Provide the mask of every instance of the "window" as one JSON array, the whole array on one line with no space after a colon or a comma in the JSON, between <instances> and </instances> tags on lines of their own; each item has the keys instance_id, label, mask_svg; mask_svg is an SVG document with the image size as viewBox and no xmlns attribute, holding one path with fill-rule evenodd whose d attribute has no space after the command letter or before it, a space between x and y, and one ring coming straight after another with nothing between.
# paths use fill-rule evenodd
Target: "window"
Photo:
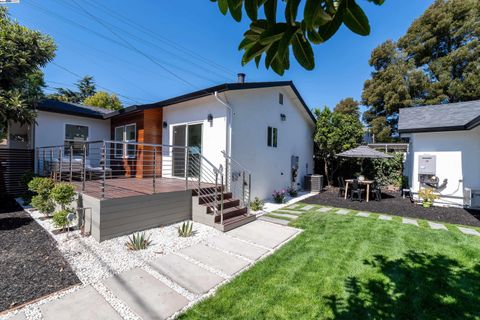
<instances>
[{"instance_id":1,"label":"window","mask_svg":"<svg viewBox=\"0 0 480 320\"><path fill-rule=\"evenodd\" d=\"M279 104L282 105L283 105L284 101L284 97L282 93L279 93Z\"/></svg>"},{"instance_id":2,"label":"window","mask_svg":"<svg viewBox=\"0 0 480 320\"><path fill-rule=\"evenodd\" d=\"M267 146L272 147L277 147L278 141L278 128L268 127L267 134Z\"/></svg>"},{"instance_id":3,"label":"window","mask_svg":"<svg viewBox=\"0 0 480 320\"><path fill-rule=\"evenodd\" d=\"M70 154L70 146L73 152L73 156L79 155L83 155L83 150L84 144L88 141L89 129L87 126L67 124L65 126L65 138L64 142L65 148L65 154L68 155Z\"/></svg>"},{"instance_id":4,"label":"window","mask_svg":"<svg viewBox=\"0 0 480 320\"><path fill-rule=\"evenodd\" d=\"M120 141L128 143L132 143L136 142L136 124L130 124L122 126L116 127L114 133L115 137L115 141ZM133 144L125 144L115 143L114 153L116 158L134 158L136 151L136 146Z\"/></svg>"}]
</instances>

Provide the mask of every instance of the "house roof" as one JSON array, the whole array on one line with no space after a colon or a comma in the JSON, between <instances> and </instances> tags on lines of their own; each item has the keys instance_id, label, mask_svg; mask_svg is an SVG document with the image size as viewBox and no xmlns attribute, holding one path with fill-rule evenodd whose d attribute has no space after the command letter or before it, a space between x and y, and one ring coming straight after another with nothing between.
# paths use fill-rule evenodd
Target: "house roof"
<instances>
[{"instance_id":1,"label":"house roof","mask_svg":"<svg viewBox=\"0 0 480 320\"><path fill-rule=\"evenodd\" d=\"M149 104L135 105L116 111L109 113L104 117L109 118L118 115L141 110L146 110L156 108L160 108L183 102L189 101L214 94L215 92L219 92L250 89L277 87L287 86L291 88L314 123L316 121L315 117L307 105L294 85L292 81L276 81L274 82L257 82L235 83L227 83L207 88L158 102Z\"/></svg>"},{"instance_id":2,"label":"house roof","mask_svg":"<svg viewBox=\"0 0 480 320\"><path fill-rule=\"evenodd\" d=\"M50 99L46 99L38 102L35 108L38 110L65 114L78 116L95 118L100 119L104 119L106 114L113 112L107 109L66 102Z\"/></svg>"},{"instance_id":3,"label":"house roof","mask_svg":"<svg viewBox=\"0 0 480 320\"><path fill-rule=\"evenodd\" d=\"M400 133L430 132L468 130L480 125L480 100L473 101L434 105L406 108L400 108L398 128Z\"/></svg>"}]
</instances>

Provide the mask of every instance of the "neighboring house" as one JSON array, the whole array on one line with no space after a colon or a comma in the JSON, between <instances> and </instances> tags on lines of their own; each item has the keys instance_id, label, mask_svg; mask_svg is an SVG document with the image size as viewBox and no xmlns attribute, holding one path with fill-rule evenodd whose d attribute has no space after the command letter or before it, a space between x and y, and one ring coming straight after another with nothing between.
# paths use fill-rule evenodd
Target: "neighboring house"
<instances>
[{"instance_id":1,"label":"neighboring house","mask_svg":"<svg viewBox=\"0 0 480 320\"><path fill-rule=\"evenodd\" d=\"M423 187L434 187L442 197L436 203L442 205L467 206L476 207L480 205L480 101L465 102L407 108L401 109L399 115L399 131L402 138L409 140L409 150L406 163L405 172L408 176L411 188L416 192Z\"/></svg>"}]
</instances>

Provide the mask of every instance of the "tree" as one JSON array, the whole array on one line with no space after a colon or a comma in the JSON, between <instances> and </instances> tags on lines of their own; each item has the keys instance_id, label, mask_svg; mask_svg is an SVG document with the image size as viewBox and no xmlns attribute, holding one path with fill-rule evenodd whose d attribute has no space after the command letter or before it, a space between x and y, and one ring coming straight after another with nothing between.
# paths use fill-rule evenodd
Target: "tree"
<instances>
[{"instance_id":1,"label":"tree","mask_svg":"<svg viewBox=\"0 0 480 320\"><path fill-rule=\"evenodd\" d=\"M338 30L343 23L354 33L365 36L370 33L370 25L367 17L355 0L245 0L210 0L217 3L220 11L225 15L229 12L238 23L242 20L243 8L251 22L250 27L244 34L244 38L238 48L245 51L242 58L242 66L254 59L258 68L262 56L265 56L265 65L267 69L271 67L277 74L283 75L284 71L290 68L290 46L295 58L301 66L308 70L314 69L315 65L312 44L320 44L331 38ZM383 4L384 0L367 0L378 5ZM259 11L263 8L265 18L260 18ZM283 9L283 16L277 13ZM283 21L276 21L281 16ZM298 14L303 8L303 14Z\"/></svg>"},{"instance_id":2,"label":"tree","mask_svg":"<svg viewBox=\"0 0 480 320\"><path fill-rule=\"evenodd\" d=\"M56 88L57 92L48 96L48 98L57 100L65 102L76 103L81 103L87 98L95 94L96 92L96 88L94 80L92 76L87 75L82 78L75 83L78 91L74 91L70 89L66 88Z\"/></svg>"},{"instance_id":3,"label":"tree","mask_svg":"<svg viewBox=\"0 0 480 320\"><path fill-rule=\"evenodd\" d=\"M40 69L54 58L56 48L52 39L48 36L22 26L10 18L5 7L0 6L0 125L0 136L4 133L10 121L18 122L22 124L34 123L36 115L30 105L42 96L43 78L43 74Z\"/></svg>"},{"instance_id":4,"label":"tree","mask_svg":"<svg viewBox=\"0 0 480 320\"><path fill-rule=\"evenodd\" d=\"M109 109L112 110L118 110L123 108L123 106L121 102L115 94L111 94L111 96L108 92L100 91L95 93L95 94L87 98L82 102L86 105L92 106Z\"/></svg>"},{"instance_id":5,"label":"tree","mask_svg":"<svg viewBox=\"0 0 480 320\"><path fill-rule=\"evenodd\" d=\"M399 108L480 99L480 93L480 29L477 24L480 19L480 0L438 0L426 10L422 16L413 22L405 35L396 42L388 40L373 50L369 62L374 69L370 79L365 82L361 102L369 108L362 117L368 124L377 141L388 141L398 136L397 129Z\"/></svg>"},{"instance_id":6,"label":"tree","mask_svg":"<svg viewBox=\"0 0 480 320\"><path fill-rule=\"evenodd\" d=\"M359 106L359 102L350 97L343 99L335 106L334 111L340 113L353 115L359 118L360 116Z\"/></svg>"},{"instance_id":7,"label":"tree","mask_svg":"<svg viewBox=\"0 0 480 320\"><path fill-rule=\"evenodd\" d=\"M358 146L363 138L363 127L358 117L354 115L341 113L342 112L333 112L328 108L326 107L322 110L316 109L315 112L317 119L314 141L317 148L316 154L324 161L324 172L329 184L332 185L333 173L331 167L336 154Z\"/></svg>"}]
</instances>

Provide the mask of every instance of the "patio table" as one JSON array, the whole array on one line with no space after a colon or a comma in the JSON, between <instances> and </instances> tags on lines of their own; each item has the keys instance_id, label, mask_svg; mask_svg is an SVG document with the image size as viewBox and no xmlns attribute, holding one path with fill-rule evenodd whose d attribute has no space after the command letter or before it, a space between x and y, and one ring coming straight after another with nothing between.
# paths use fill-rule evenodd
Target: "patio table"
<instances>
[{"instance_id":1,"label":"patio table","mask_svg":"<svg viewBox=\"0 0 480 320\"><path fill-rule=\"evenodd\" d=\"M374 183L374 180L362 180L364 181L357 180L359 185L366 185L366 202L369 202L369 199L370 185ZM345 189L345 199L347 199L349 182L350 183L354 183L352 182L356 179L346 179L345 182L346 182Z\"/></svg>"}]
</instances>

